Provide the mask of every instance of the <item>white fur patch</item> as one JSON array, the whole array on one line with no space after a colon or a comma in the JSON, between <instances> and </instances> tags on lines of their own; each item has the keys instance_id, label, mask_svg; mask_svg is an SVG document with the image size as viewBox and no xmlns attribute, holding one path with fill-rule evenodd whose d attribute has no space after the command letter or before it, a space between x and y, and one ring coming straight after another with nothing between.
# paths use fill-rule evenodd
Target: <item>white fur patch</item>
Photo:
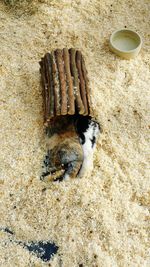
<instances>
[{"instance_id":1,"label":"white fur patch","mask_svg":"<svg viewBox=\"0 0 150 267\"><path fill-rule=\"evenodd\" d=\"M80 141L82 145L83 152L84 158L83 163L81 169L79 173L79 177L86 175L88 175L93 169L93 155L96 145L96 140L99 133L100 132L99 127L97 123L93 121L90 121L89 126L83 134L85 138L85 141L83 145L81 139Z\"/></svg>"},{"instance_id":2,"label":"white fur patch","mask_svg":"<svg viewBox=\"0 0 150 267\"><path fill-rule=\"evenodd\" d=\"M67 173L66 175L65 173L64 178L65 181L69 181L70 179L70 177Z\"/></svg>"}]
</instances>

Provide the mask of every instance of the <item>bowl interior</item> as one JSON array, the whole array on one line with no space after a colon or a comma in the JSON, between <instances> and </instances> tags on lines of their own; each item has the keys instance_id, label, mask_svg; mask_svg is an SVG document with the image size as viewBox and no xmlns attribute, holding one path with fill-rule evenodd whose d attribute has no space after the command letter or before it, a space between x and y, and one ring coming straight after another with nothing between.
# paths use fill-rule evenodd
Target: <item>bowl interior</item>
<instances>
[{"instance_id":1,"label":"bowl interior","mask_svg":"<svg viewBox=\"0 0 150 267\"><path fill-rule=\"evenodd\" d=\"M116 32L112 35L112 39L111 41L113 46L117 49L121 51L122 51L126 52L131 51L135 49L140 45L141 41L140 36L136 33L132 31L126 30L123 30Z\"/></svg>"}]
</instances>

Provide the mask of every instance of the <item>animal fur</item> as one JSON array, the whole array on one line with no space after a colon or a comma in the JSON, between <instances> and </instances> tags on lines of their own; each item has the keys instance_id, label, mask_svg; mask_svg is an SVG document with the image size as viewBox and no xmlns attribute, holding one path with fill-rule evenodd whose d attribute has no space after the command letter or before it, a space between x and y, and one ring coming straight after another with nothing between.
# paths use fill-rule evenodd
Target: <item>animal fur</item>
<instances>
[{"instance_id":1,"label":"animal fur","mask_svg":"<svg viewBox=\"0 0 150 267\"><path fill-rule=\"evenodd\" d=\"M60 118L55 119L47 129L48 141L47 145L48 149L48 152L44 161L46 169L41 178L43 178L49 175L53 176L52 180L61 180L65 179L74 178L77 176L82 177L86 174L92 171L93 165L93 155L96 144L96 140L99 133L99 126L97 122L93 120L88 116L83 117L83 116L65 116ZM58 177L54 175L58 172ZM59 177L59 172L61 174Z\"/></svg>"},{"instance_id":2,"label":"animal fur","mask_svg":"<svg viewBox=\"0 0 150 267\"><path fill-rule=\"evenodd\" d=\"M93 157L94 151L96 147L96 143L98 136L100 132L100 127L98 123L87 116L88 117L80 117L78 121L77 122L77 131L80 138L80 142L82 146L83 154L83 162L81 168L79 172L79 176L82 177L87 174L92 172L93 166Z\"/></svg>"}]
</instances>

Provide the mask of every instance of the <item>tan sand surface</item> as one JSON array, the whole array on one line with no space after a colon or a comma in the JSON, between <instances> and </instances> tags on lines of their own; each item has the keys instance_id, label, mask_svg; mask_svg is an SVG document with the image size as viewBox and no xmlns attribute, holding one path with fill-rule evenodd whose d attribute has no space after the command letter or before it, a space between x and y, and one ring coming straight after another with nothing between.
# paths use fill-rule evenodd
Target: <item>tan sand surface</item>
<instances>
[{"instance_id":1,"label":"tan sand surface","mask_svg":"<svg viewBox=\"0 0 150 267\"><path fill-rule=\"evenodd\" d=\"M5 267L27 266L78 267L150 267L150 260L148 256L149 239L148 238L150 194L150 183L148 167L149 139L148 140L150 126L148 105L150 100L149 94L150 86L150 54L149 50L150 32L150 0L107 0L103 1L95 0L53 0L33 1L31 5L24 5L18 8L6 6L1 0L0 5L0 99L1 103L0 114L1 149L0 154L1 180L1 192L0 223L1 227L7 227L15 233L16 239L25 241L38 240L53 240L59 247L59 252L50 263L44 263L26 250L16 244L10 243L8 235L1 231L0 266ZM67 47L79 48L84 54L91 84L93 105L95 110L95 116L101 125L103 131L99 138L94 160L94 170L91 176L67 182L57 183L47 183L40 181L41 168L46 149L43 127L43 117L39 67L38 61L46 52L56 48ZM143 37L143 46L141 52L137 58L129 61L121 59L109 51L108 40L112 31L125 27L135 30Z\"/></svg>"}]
</instances>

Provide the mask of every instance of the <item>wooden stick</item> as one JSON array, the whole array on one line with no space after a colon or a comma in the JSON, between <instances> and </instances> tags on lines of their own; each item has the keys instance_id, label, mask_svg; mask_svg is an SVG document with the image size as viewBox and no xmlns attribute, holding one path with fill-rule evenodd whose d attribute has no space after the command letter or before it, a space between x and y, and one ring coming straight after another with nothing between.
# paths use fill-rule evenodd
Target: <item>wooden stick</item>
<instances>
[{"instance_id":1,"label":"wooden stick","mask_svg":"<svg viewBox=\"0 0 150 267\"><path fill-rule=\"evenodd\" d=\"M83 56L81 56L81 63L82 71L85 83L86 90L88 103L88 108L89 110L88 115L92 115L92 111L91 98L90 92L89 81L87 74L87 69L86 71L85 62Z\"/></svg>"},{"instance_id":2,"label":"wooden stick","mask_svg":"<svg viewBox=\"0 0 150 267\"><path fill-rule=\"evenodd\" d=\"M67 97L66 86L66 82L64 70L63 53L63 51L59 49L58 48L55 52L57 65L59 73L59 79L61 91L61 115L66 115L67 113Z\"/></svg>"},{"instance_id":3,"label":"wooden stick","mask_svg":"<svg viewBox=\"0 0 150 267\"><path fill-rule=\"evenodd\" d=\"M82 56L80 51L77 51L76 54L76 63L78 71L80 84L80 91L82 99L84 105L84 109L85 109L84 115L88 115L88 105L86 93L85 83L82 72L81 65L81 58Z\"/></svg>"},{"instance_id":4,"label":"wooden stick","mask_svg":"<svg viewBox=\"0 0 150 267\"><path fill-rule=\"evenodd\" d=\"M45 62L46 70L45 68L46 72L46 75L48 83L49 99L49 103L48 103L50 107L50 117L53 117L54 115L54 92L53 87L52 72L52 66L51 61L52 63L51 56L48 52L45 56L44 60Z\"/></svg>"},{"instance_id":5,"label":"wooden stick","mask_svg":"<svg viewBox=\"0 0 150 267\"><path fill-rule=\"evenodd\" d=\"M79 113L80 114L84 114L85 110L84 109L84 105L83 105L80 93L79 87L78 74L76 66L75 57L76 53L75 49L71 48L70 50L69 48L70 55L70 59L71 73L73 77L73 81L75 94L75 98L77 109Z\"/></svg>"},{"instance_id":6,"label":"wooden stick","mask_svg":"<svg viewBox=\"0 0 150 267\"><path fill-rule=\"evenodd\" d=\"M74 115L75 113L75 100L73 87L73 83L70 70L70 63L69 52L67 48L64 48L63 51L63 55L65 71L66 77L66 81L68 89L68 114L70 115Z\"/></svg>"},{"instance_id":7,"label":"wooden stick","mask_svg":"<svg viewBox=\"0 0 150 267\"><path fill-rule=\"evenodd\" d=\"M43 61L42 63L43 58L42 57L40 62L39 60L40 68L41 77L42 91L43 101L44 115L44 123L46 120L46 102L45 87L45 81L44 83L45 77L42 76L44 76L43 69Z\"/></svg>"},{"instance_id":8,"label":"wooden stick","mask_svg":"<svg viewBox=\"0 0 150 267\"><path fill-rule=\"evenodd\" d=\"M53 80L54 92L54 97L55 113L56 115L60 115L61 114L60 93L59 79L57 66L56 64L55 53L53 52L51 52L52 58L52 76Z\"/></svg>"},{"instance_id":9,"label":"wooden stick","mask_svg":"<svg viewBox=\"0 0 150 267\"><path fill-rule=\"evenodd\" d=\"M40 69L42 81L43 90L42 91L43 96L44 112L44 120L46 123L49 117L50 113L49 107L51 106L48 105L49 101L48 92L48 83L46 79L45 70L44 58L43 57L39 63L41 67Z\"/></svg>"}]
</instances>

